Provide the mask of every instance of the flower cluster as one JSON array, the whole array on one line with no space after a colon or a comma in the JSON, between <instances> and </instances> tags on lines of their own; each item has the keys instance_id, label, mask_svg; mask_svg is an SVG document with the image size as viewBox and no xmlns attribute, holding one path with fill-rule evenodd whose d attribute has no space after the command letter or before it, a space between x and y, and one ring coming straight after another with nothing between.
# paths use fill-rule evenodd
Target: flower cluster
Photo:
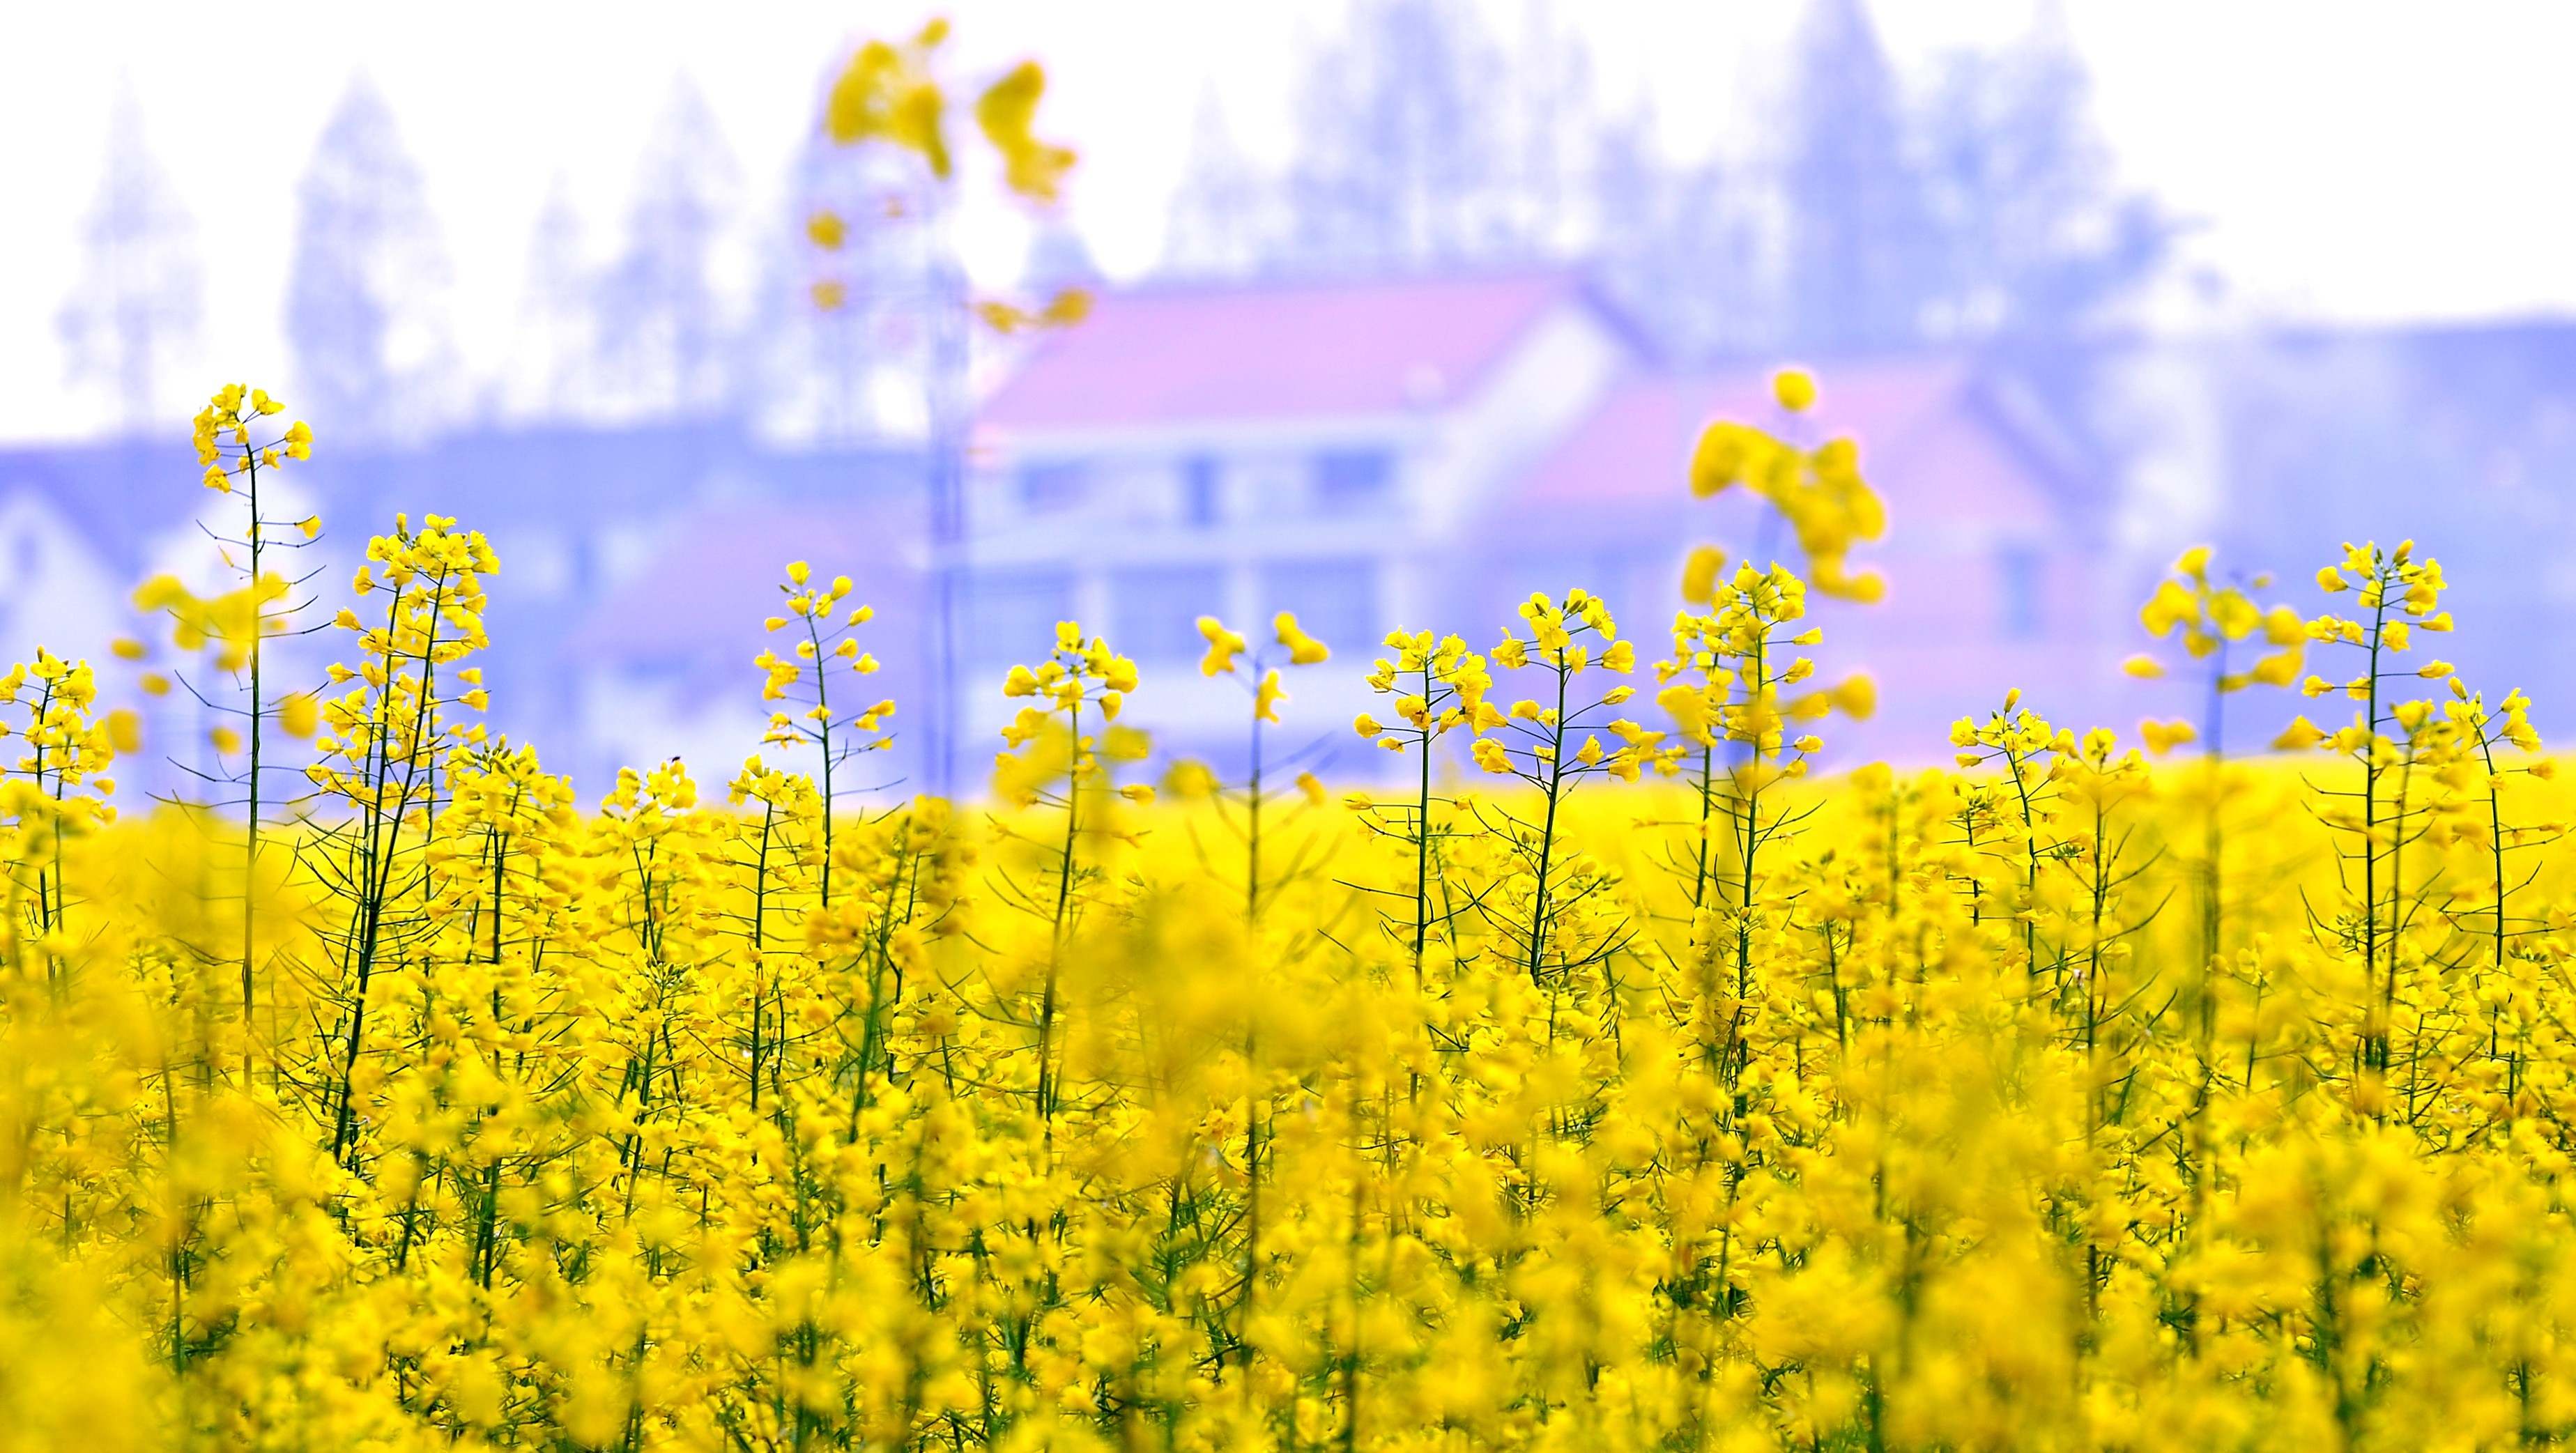
<instances>
[{"instance_id":1,"label":"flower cluster","mask_svg":"<svg viewBox=\"0 0 2576 1453\"><path fill-rule=\"evenodd\" d=\"M752 663L765 674L760 699L772 708L763 743L792 748L811 744L821 756L821 787L827 801L835 798L834 772L859 753L890 748L892 740L884 728L897 703L880 697L862 706L834 705L831 673L838 668L865 679L881 669L874 654L862 650L854 632L874 619L873 608L865 604L844 605L856 587L846 574L817 584L806 561L789 563L780 587L785 614L765 618L764 629L772 635L792 630L799 635L785 656L766 649Z\"/></svg>"},{"instance_id":2,"label":"flower cluster","mask_svg":"<svg viewBox=\"0 0 2576 1453\"><path fill-rule=\"evenodd\" d=\"M1493 683L1484 658L1468 650L1465 641L1454 634L1436 637L1431 631L1392 631L1382 643L1396 655L1377 659L1367 681L1373 692L1395 698L1390 709L1400 725L1390 728L1371 713L1361 713L1353 724L1358 735L1394 752L1423 748L1461 726L1483 731L1500 723L1483 705Z\"/></svg>"},{"instance_id":3,"label":"flower cluster","mask_svg":"<svg viewBox=\"0 0 2576 1453\"><path fill-rule=\"evenodd\" d=\"M1085 637L1079 622L1058 622L1054 648L1034 665L1013 665L1001 686L1005 698L1028 701L1001 732L1008 750L997 758L996 793L1006 801L1024 805L1035 800L1041 784L1060 779L1076 792L1100 775L1106 762L1140 760L1144 753L1141 734L1116 725L1128 693L1136 689L1139 679L1135 662L1114 652L1102 636ZM1150 800L1151 790L1140 786L1127 789L1132 799Z\"/></svg>"},{"instance_id":4,"label":"flower cluster","mask_svg":"<svg viewBox=\"0 0 2576 1453\"><path fill-rule=\"evenodd\" d=\"M237 484L255 481L260 469L279 470L286 459L309 460L313 436L307 424L298 420L269 437L260 437L254 432L264 421L283 412L284 405L263 390L230 383L219 390L193 420L193 440L207 489L232 494Z\"/></svg>"}]
</instances>

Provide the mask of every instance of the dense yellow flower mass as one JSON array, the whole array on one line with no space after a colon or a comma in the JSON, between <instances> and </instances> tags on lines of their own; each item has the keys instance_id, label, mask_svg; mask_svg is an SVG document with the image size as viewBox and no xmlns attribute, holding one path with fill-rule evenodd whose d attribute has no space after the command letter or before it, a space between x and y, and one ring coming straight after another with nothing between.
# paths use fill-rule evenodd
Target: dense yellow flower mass
<instances>
[{"instance_id":1,"label":"dense yellow flower mass","mask_svg":"<svg viewBox=\"0 0 2576 1453\"><path fill-rule=\"evenodd\" d=\"M0 1429L32 1448L2480 1448L2563 1443L2576 1428L2576 1231L2568 1210L2576 880L2551 854L2567 809L2518 692L2491 700L2411 647L2448 626L2440 567L2408 548L2355 547L2319 577L2344 615L2284 616L2185 557L2141 623L2208 666L2212 702L2340 661L2306 688L2354 707L2285 736L2310 762L2151 761L2106 729L2057 726L2018 691L1951 731L1951 767L1810 774L1834 719L1872 709L1868 682L1816 683L1830 654L1791 570L1701 556L1659 661L1583 589L1532 596L1481 655L1460 635L1399 628L1369 669L1369 784L1341 800L1268 735L1297 720L1287 685L1347 658L1284 615L1256 635L1204 618L1205 673L1242 687L1249 775L1178 763L1157 800L1124 707L1157 683L1071 621L1018 669L992 803L861 809L831 774L890 729L848 580L788 566L775 639L742 682L774 711L767 744L713 800L678 761L624 774L593 812L534 753L480 728L483 583L501 564L482 537L434 516L373 540L329 678L242 707L243 735L300 717L299 793L117 818L105 769L138 744L82 665L45 654L0 678ZM163 591L183 642L238 677L284 604L206 616Z\"/></svg>"}]
</instances>

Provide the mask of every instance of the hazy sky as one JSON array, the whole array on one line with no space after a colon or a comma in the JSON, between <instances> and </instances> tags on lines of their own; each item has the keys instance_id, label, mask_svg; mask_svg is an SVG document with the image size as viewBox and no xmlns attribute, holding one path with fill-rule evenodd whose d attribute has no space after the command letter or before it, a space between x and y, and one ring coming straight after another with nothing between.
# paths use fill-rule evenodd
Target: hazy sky
<instances>
[{"instance_id":1,"label":"hazy sky","mask_svg":"<svg viewBox=\"0 0 2576 1453\"><path fill-rule=\"evenodd\" d=\"M295 183L328 112L361 69L382 89L424 174L453 266L453 326L468 365L487 372L507 349L522 298L532 221L554 178L567 177L598 255L614 246L642 149L683 71L704 91L745 176L747 216L772 219L787 159L811 124L817 80L854 39L908 30L933 11L951 14L967 72L1034 55L1051 69L1043 130L1083 151L1070 209L1113 274L1150 264L1201 93L1216 88L1246 149L1272 157L1289 149L1291 70L1302 40L1338 25L1342 0L965 0L942 6L880 0L739 0L729 5L573 0L458 0L427 7L276 0L247 12L124 0L117 4L16 6L11 84L0 90L0 131L14 140L11 220L0 244L0 438L63 436L91 428L99 401L66 392L55 316L79 272L78 227L94 196L110 110L122 86L140 103L147 139L195 217L208 290L200 362L208 377L279 378ZM2424 318L2576 310L2576 215L2563 176L2576 96L2563 71L2576 46L2576 4L2498 0L2065 0L2067 22L2095 75L2097 116L2126 177L2203 223L2189 254L2227 276L2240 314L2340 319ZM1677 155L1758 142L1772 67L1799 8L1795 0L1556 0L1555 15L1588 31L1608 98L1651 92ZM2028 21L2033 0L1876 0L1874 9L1899 68L1918 69L1945 48L2009 38ZM1020 256L1017 225L994 209L968 239L971 265L1005 277ZM1532 0L1487 0L1498 28L1515 27ZM173 386L182 415L199 388Z\"/></svg>"}]
</instances>

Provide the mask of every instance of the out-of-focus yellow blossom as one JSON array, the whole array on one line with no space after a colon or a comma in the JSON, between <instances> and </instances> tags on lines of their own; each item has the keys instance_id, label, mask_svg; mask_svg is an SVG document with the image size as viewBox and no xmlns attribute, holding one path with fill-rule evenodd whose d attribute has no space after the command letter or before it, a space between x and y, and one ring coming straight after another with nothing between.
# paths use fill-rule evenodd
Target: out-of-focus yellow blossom
<instances>
[{"instance_id":1,"label":"out-of-focus yellow blossom","mask_svg":"<svg viewBox=\"0 0 2576 1453\"><path fill-rule=\"evenodd\" d=\"M1781 407L1792 412L1802 412L1814 406L1817 398L1817 384L1812 374L1803 369L1787 368L1776 372L1772 381L1775 398Z\"/></svg>"},{"instance_id":2,"label":"out-of-focus yellow blossom","mask_svg":"<svg viewBox=\"0 0 2576 1453\"><path fill-rule=\"evenodd\" d=\"M2325 734L2303 715L2293 719L2290 725L2281 732L2272 744L2276 750L2295 751L2308 749L2325 740Z\"/></svg>"},{"instance_id":3,"label":"out-of-focus yellow blossom","mask_svg":"<svg viewBox=\"0 0 2576 1453\"><path fill-rule=\"evenodd\" d=\"M1289 663L1295 665L1319 664L1329 659L1329 651L1325 644L1308 634L1302 629L1293 613L1282 611L1274 618L1274 629L1278 643L1289 651Z\"/></svg>"},{"instance_id":4,"label":"out-of-focus yellow blossom","mask_svg":"<svg viewBox=\"0 0 2576 1453\"><path fill-rule=\"evenodd\" d=\"M2246 593L2246 587L2214 584L2208 572L2212 550L2202 545L2185 551L2141 609L2141 623L2152 637L2177 639L2192 659L2213 659L2213 689L2222 694L2241 691L2252 685L2289 685L2303 668L2308 632L2298 614L2288 606L2258 607ZM2259 635L2270 650L2242 669L2230 671L2228 649ZM2123 665L2129 675L2149 680L2164 673L2153 657L2135 656ZM2263 588L2269 580L2257 577L2250 588Z\"/></svg>"},{"instance_id":5,"label":"out-of-focus yellow blossom","mask_svg":"<svg viewBox=\"0 0 2576 1453\"><path fill-rule=\"evenodd\" d=\"M2188 722L2147 720L2140 722L2139 731L2149 753L2160 756L2168 753L2175 747L2196 740L2197 732Z\"/></svg>"},{"instance_id":6,"label":"out-of-focus yellow blossom","mask_svg":"<svg viewBox=\"0 0 2576 1453\"><path fill-rule=\"evenodd\" d=\"M824 132L836 143L886 142L919 155L937 177L945 178L953 165L945 134L945 98L930 72L931 57L948 35L945 21L934 21L906 43L871 40L860 47L831 87L824 111Z\"/></svg>"},{"instance_id":7,"label":"out-of-focus yellow blossom","mask_svg":"<svg viewBox=\"0 0 2576 1453\"><path fill-rule=\"evenodd\" d=\"M1024 61L987 88L976 101L976 120L984 135L1003 159L1006 184L1014 191L1039 201L1052 202L1058 198L1062 180L1077 160L1071 150L1039 141L1034 134L1035 112L1046 83L1043 70L1035 61Z\"/></svg>"},{"instance_id":8,"label":"out-of-focus yellow blossom","mask_svg":"<svg viewBox=\"0 0 2576 1453\"><path fill-rule=\"evenodd\" d=\"M1884 597L1885 581L1875 571L1852 572L1846 562L1855 545L1881 538L1887 529L1883 503L1861 475L1858 445L1848 438L1834 439L1812 449L1794 445L1751 425L1721 419L1708 425L1699 436L1688 466L1692 493L1709 498L1741 483L1768 502L1793 531L1807 560L1807 575L1814 589L1832 597L1871 603ZM1712 578L1716 567L1694 560L1685 585L1695 583L1704 567ZM1785 382L1779 386L1784 403L1796 390Z\"/></svg>"},{"instance_id":9,"label":"out-of-focus yellow blossom","mask_svg":"<svg viewBox=\"0 0 2576 1453\"><path fill-rule=\"evenodd\" d=\"M1201 663L1201 674L1212 677L1234 673L1236 659L1247 647L1242 635L1227 629L1215 616L1200 616L1196 622L1197 628L1207 643L1207 651Z\"/></svg>"}]
</instances>

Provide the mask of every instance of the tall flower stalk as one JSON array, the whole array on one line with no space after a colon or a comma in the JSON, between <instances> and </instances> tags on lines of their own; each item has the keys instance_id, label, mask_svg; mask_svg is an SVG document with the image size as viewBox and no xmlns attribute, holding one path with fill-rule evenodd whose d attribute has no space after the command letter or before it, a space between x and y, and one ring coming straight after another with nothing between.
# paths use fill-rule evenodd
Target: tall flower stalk
<instances>
[{"instance_id":1,"label":"tall flower stalk","mask_svg":"<svg viewBox=\"0 0 2576 1453\"><path fill-rule=\"evenodd\" d=\"M297 631L296 616L309 600L299 596L313 572L283 573L274 567L277 555L299 552L320 537L319 515L288 519L271 512L279 502L279 479L289 462L309 460L314 435L305 423L275 424L285 405L265 391L236 383L219 389L193 420L193 440L206 487L236 504L239 514L219 523L200 525L216 544L228 585L200 598L173 576L158 576L136 591L137 608L166 616L181 650L205 653L215 676L232 686L228 693L181 673L178 679L215 723L207 734L213 764L192 772L201 786L224 796L201 806L242 813L243 853L238 966L245 1074L255 1054L257 981L264 964L258 932L263 836L278 802L267 790L275 729L293 737L311 737L318 717L312 697L299 693L275 694L268 682L269 642Z\"/></svg>"}]
</instances>

